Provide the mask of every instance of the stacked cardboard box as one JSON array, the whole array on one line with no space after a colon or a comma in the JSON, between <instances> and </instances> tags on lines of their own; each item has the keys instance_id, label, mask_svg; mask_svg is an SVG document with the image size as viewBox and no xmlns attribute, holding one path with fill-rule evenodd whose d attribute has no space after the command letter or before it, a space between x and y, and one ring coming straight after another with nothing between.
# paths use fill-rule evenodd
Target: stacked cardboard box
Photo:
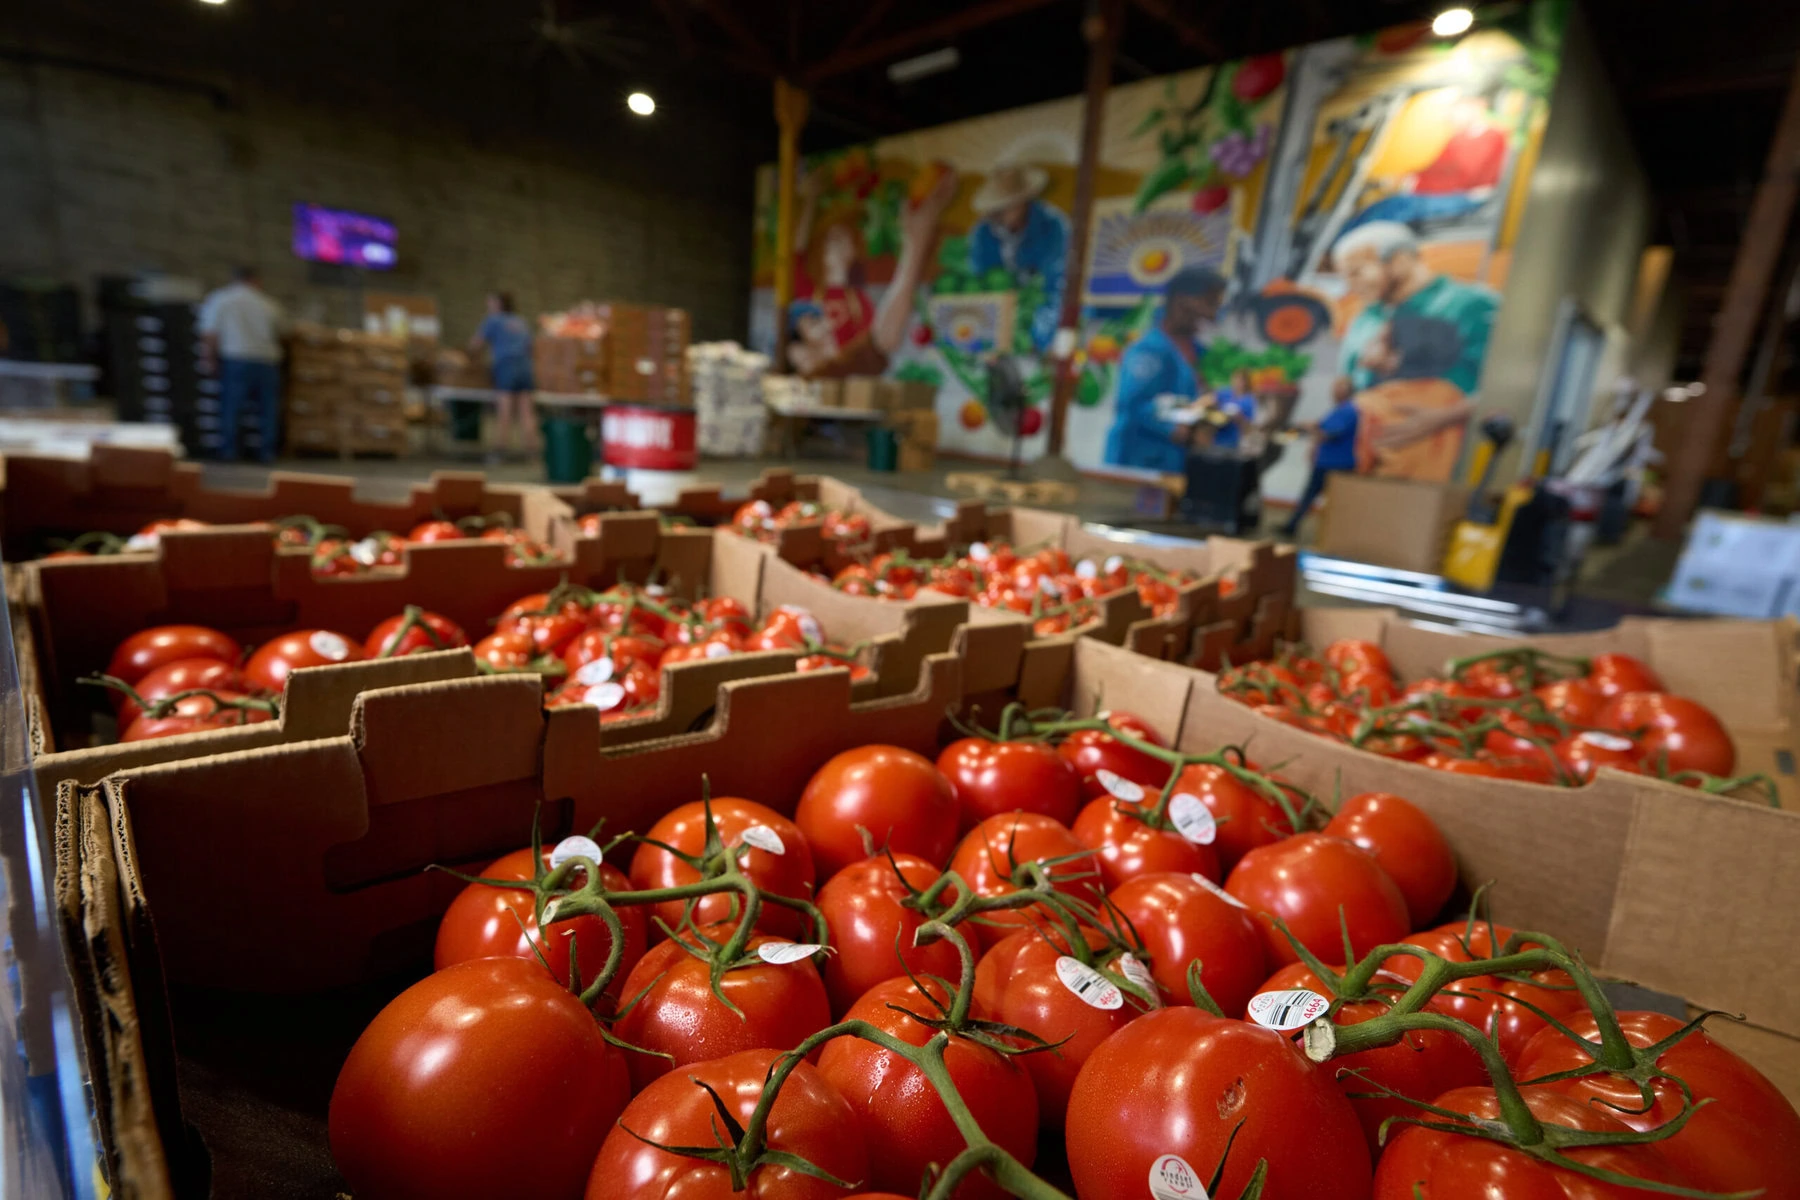
<instances>
[{"instance_id":1,"label":"stacked cardboard box","mask_svg":"<svg viewBox=\"0 0 1800 1200\"><path fill-rule=\"evenodd\" d=\"M538 391L566 394L612 394L608 385L609 344L607 338L540 336L533 342L533 371Z\"/></svg>"},{"instance_id":2,"label":"stacked cardboard box","mask_svg":"<svg viewBox=\"0 0 1800 1200\"><path fill-rule=\"evenodd\" d=\"M694 345L687 351L687 364L692 383L692 396L698 423L698 444L701 454L714 457L755 457L764 453L769 413L763 402L763 382L769 362L768 356L749 351L732 341Z\"/></svg>"},{"instance_id":3,"label":"stacked cardboard box","mask_svg":"<svg viewBox=\"0 0 1800 1200\"><path fill-rule=\"evenodd\" d=\"M610 346L610 369L606 391L609 396L622 400L684 406L691 403L688 390L686 355L690 338L689 314L683 309L614 303L603 306Z\"/></svg>"},{"instance_id":4,"label":"stacked cardboard box","mask_svg":"<svg viewBox=\"0 0 1800 1200\"><path fill-rule=\"evenodd\" d=\"M939 417L933 408L897 410L889 415L887 423L899 436L899 469L903 471L925 471L934 467L939 434Z\"/></svg>"},{"instance_id":5,"label":"stacked cardboard box","mask_svg":"<svg viewBox=\"0 0 1800 1200\"><path fill-rule=\"evenodd\" d=\"M486 389L491 386L491 376L484 363L462 350L441 346L435 352L432 364L431 381L441 387Z\"/></svg>"},{"instance_id":6,"label":"stacked cardboard box","mask_svg":"<svg viewBox=\"0 0 1800 1200\"><path fill-rule=\"evenodd\" d=\"M406 448L407 432L404 406L409 364L405 337L302 324L293 331L288 357L289 380L286 392L287 443L291 449L322 453L400 453Z\"/></svg>"}]
</instances>

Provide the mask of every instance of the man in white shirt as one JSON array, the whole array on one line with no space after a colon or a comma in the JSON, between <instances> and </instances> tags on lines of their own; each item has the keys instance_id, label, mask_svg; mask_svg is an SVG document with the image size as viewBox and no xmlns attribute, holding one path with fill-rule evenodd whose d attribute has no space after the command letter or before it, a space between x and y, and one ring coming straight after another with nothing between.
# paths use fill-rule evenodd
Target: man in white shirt
<instances>
[{"instance_id":1,"label":"man in white shirt","mask_svg":"<svg viewBox=\"0 0 1800 1200\"><path fill-rule=\"evenodd\" d=\"M234 272L234 282L207 295L200 309L199 326L208 360L217 367L220 383L221 461L236 460L238 452L239 416L247 402L257 403L262 437L261 456L264 463L272 461L278 439L282 313L280 307L260 289L256 269L242 266Z\"/></svg>"}]
</instances>

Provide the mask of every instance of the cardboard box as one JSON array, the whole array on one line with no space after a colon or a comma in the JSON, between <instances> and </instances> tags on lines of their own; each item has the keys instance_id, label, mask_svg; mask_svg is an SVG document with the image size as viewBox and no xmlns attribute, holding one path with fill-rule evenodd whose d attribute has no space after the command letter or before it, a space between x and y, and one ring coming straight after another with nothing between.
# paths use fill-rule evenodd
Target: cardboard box
<instances>
[{"instance_id":1,"label":"cardboard box","mask_svg":"<svg viewBox=\"0 0 1800 1200\"><path fill-rule=\"evenodd\" d=\"M819 407L832 408L848 407L845 402L845 387L846 381L840 378L825 378L811 381L816 389L816 403Z\"/></svg>"},{"instance_id":2,"label":"cardboard box","mask_svg":"<svg viewBox=\"0 0 1800 1200\"><path fill-rule=\"evenodd\" d=\"M850 376L842 380L843 394L842 407L848 410L865 411L873 411L881 409L881 387L884 381L874 377L858 376Z\"/></svg>"},{"instance_id":3,"label":"cardboard box","mask_svg":"<svg viewBox=\"0 0 1800 1200\"><path fill-rule=\"evenodd\" d=\"M312 415L296 412L286 421L283 433L284 446L290 453L312 453L335 454L344 450L346 419L334 411Z\"/></svg>"},{"instance_id":4,"label":"cardboard box","mask_svg":"<svg viewBox=\"0 0 1800 1200\"><path fill-rule=\"evenodd\" d=\"M283 401L289 421L331 417L341 410L354 404L358 394L349 388L338 385L306 385L289 390Z\"/></svg>"},{"instance_id":5,"label":"cardboard box","mask_svg":"<svg viewBox=\"0 0 1800 1200\"><path fill-rule=\"evenodd\" d=\"M935 468L936 453L935 446L930 443L917 443L908 441L901 444L898 457L898 469L904 472L916 472L929 471Z\"/></svg>"},{"instance_id":6,"label":"cardboard box","mask_svg":"<svg viewBox=\"0 0 1800 1200\"><path fill-rule=\"evenodd\" d=\"M1329 477L1323 523L1316 549L1320 554L1424 573L1441 573L1450 532L1463 515L1467 499L1467 489L1458 485L1416 482L1336 472Z\"/></svg>"}]
</instances>

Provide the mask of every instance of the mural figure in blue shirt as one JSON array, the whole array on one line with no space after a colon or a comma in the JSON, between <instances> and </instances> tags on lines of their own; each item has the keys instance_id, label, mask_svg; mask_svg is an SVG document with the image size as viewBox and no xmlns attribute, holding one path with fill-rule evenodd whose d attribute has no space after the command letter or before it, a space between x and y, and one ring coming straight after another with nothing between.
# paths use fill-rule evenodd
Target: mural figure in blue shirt
<instances>
[{"instance_id":1,"label":"mural figure in blue shirt","mask_svg":"<svg viewBox=\"0 0 1800 1200\"><path fill-rule=\"evenodd\" d=\"M1356 441L1360 420L1352 386L1348 378L1340 377L1334 386L1332 410L1316 423L1300 428L1316 437L1311 470L1308 480L1290 518L1282 528L1283 535L1291 538L1297 536L1299 526L1325 489L1331 473L1356 470Z\"/></svg>"},{"instance_id":2,"label":"mural figure in blue shirt","mask_svg":"<svg viewBox=\"0 0 1800 1200\"><path fill-rule=\"evenodd\" d=\"M1163 311L1156 327L1128 348L1121 359L1113 425L1108 434L1105 457L1108 464L1179 474L1185 467L1185 444L1188 428L1158 415L1156 397L1173 394L1193 401L1199 397L1199 366L1203 352L1196 338L1203 327L1217 318L1226 292L1225 278L1209 268L1192 266L1179 272L1165 286Z\"/></svg>"},{"instance_id":3,"label":"mural figure in blue shirt","mask_svg":"<svg viewBox=\"0 0 1800 1200\"><path fill-rule=\"evenodd\" d=\"M1034 345L1041 350L1048 346L1055 332L1060 312L1069 234L1068 218L1042 198L1050 180L1047 172L1041 167L1022 165L999 165L991 172L973 198L972 205L979 219L967 239L968 269L979 278L996 269L1006 271L1016 283L1034 277L1043 287L1044 299L1036 311L1023 315L1029 322Z\"/></svg>"}]
</instances>

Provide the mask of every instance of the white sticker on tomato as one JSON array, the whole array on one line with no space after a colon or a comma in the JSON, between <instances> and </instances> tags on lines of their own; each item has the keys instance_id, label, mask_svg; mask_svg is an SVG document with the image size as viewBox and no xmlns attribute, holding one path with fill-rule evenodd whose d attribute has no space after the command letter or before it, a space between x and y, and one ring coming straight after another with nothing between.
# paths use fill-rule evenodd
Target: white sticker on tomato
<instances>
[{"instance_id":1,"label":"white sticker on tomato","mask_svg":"<svg viewBox=\"0 0 1800 1200\"><path fill-rule=\"evenodd\" d=\"M1160 1005L1158 991L1151 973L1147 965L1130 953L1124 953L1117 959L1115 965L1121 975L1147 993L1153 1004Z\"/></svg>"},{"instance_id":2,"label":"white sticker on tomato","mask_svg":"<svg viewBox=\"0 0 1800 1200\"><path fill-rule=\"evenodd\" d=\"M1126 779L1111 771L1103 768L1095 772L1095 778L1106 791L1117 799L1130 803L1141 803L1145 796L1145 789L1137 783Z\"/></svg>"},{"instance_id":3,"label":"white sticker on tomato","mask_svg":"<svg viewBox=\"0 0 1800 1200\"><path fill-rule=\"evenodd\" d=\"M644 594L649 597L654 598L660 598L664 597L668 594L668 590L665 586L658 584L649 584L644 587Z\"/></svg>"},{"instance_id":4,"label":"white sticker on tomato","mask_svg":"<svg viewBox=\"0 0 1800 1200\"><path fill-rule=\"evenodd\" d=\"M312 633L308 639L311 649L320 656L332 661L342 661L347 658L351 650L349 642L341 635L328 631L320 630Z\"/></svg>"},{"instance_id":5,"label":"white sticker on tomato","mask_svg":"<svg viewBox=\"0 0 1800 1200\"><path fill-rule=\"evenodd\" d=\"M1148 1181L1152 1200L1208 1200L1205 1186L1199 1175L1189 1163L1179 1155L1165 1154L1155 1160L1151 1166Z\"/></svg>"},{"instance_id":6,"label":"white sticker on tomato","mask_svg":"<svg viewBox=\"0 0 1800 1200\"><path fill-rule=\"evenodd\" d=\"M804 960L823 949L822 945L775 941L764 943L757 948L758 955L764 962L774 965L784 965Z\"/></svg>"},{"instance_id":7,"label":"white sticker on tomato","mask_svg":"<svg viewBox=\"0 0 1800 1200\"><path fill-rule=\"evenodd\" d=\"M622 705L626 697L625 687L616 682L604 682L587 688L583 694L581 702L599 707L603 712L611 711Z\"/></svg>"},{"instance_id":8,"label":"white sticker on tomato","mask_svg":"<svg viewBox=\"0 0 1800 1200\"><path fill-rule=\"evenodd\" d=\"M1248 907L1245 903L1230 893L1213 880L1199 873L1191 873L1191 877L1205 889L1220 899L1237 908L1244 909Z\"/></svg>"},{"instance_id":9,"label":"white sticker on tomato","mask_svg":"<svg viewBox=\"0 0 1800 1200\"><path fill-rule=\"evenodd\" d=\"M603 657L592 660L578 668L573 677L574 681L586 686L593 686L605 683L613 679L616 666L610 657Z\"/></svg>"},{"instance_id":10,"label":"white sticker on tomato","mask_svg":"<svg viewBox=\"0 0 1800 1200\"><path fill-rule=\"evenodd\" d=\"M550 866L554 869L576 858L587 858L597 864L601 862L603 857L603 849L591 838L581 835L573 835L562 840L552 850L550 856Z\"/></svg>"},{"instance_id":11,"label":"white sticker on tomato","mask_svg":"<svg viewBox=\"0 0 1800 1200\"><path fill-rule=\"evenodd\" d=\"M969 547L968 556L972 561L983 562L992 557L992 552L989 546L983 542L975 542Z\"/></svg>"},{"instance_id":12,"label":"white sticker on tomato","mask_svg":"<svg viewBox=\"0 0 1800 1200\"><path fill-rule=\"evenodd\" d=\"M804 637L813 642L822 642L824 637L821 623L809 612L799 607L783 605L779 610L795 617L798 626Z\"/></svg>"},{"instance_id":13,"label":"white sticker on tomato","mask_svg":"<svg viewBox=\"0 0 1800 1200\"><path fill-rule=\"evenodd\" d=\"M743 831L742 838L743 843L770 854L785 855L785 844L779 833L766 825L754 825Z\"/></svg>"},{"instance_id":14,"label":"white sticker on tomato","mask_svg":"<svg viewBox=\"0 0 1800 1200\"><path fill-rule=\"evenodd\" d=\"M1124 566L1124 559L1118 555L1114 555L1106 559L1103 568L1105 574L1110 575L1116 572Z\"/></svg>"},{"instance_id":15,"label":"white sticker on tomato","mask_svg":"<svg viewBox=\"0 0 1800 1200\"><path fill-rule=\"evenodd\" d=\"M1250 1000L1246 1013L1254 1023L1273 1030L1285 1032L1301 1028L1324 1014L1331 1004L1326 997L1307 989L1285 989L1260 993Z\"/></svg>"},{"instance_id":16,"label":"white sticker on tomato","mask_svg":"<svg viewBox=\"0 0 1800 1200\"><path fill-rule=\"evenodd\" d=\"M732 648L726 643L714 641L706 643L703 648L703 656L710 659L716 659L730 656L733 652Z\"/></svg>"},{"instance_id":17,"label":"white sticker on tomato","mask_svg":"<svg viewBox=\"0 0 1800 1200\"><path fill-rule=\"evenodd\" d=\"M1615 734L1597 731L1585 731L1578 735L1578 740L1602 750L1620 753L1629 752L1635 748L1635 743L1629 739Z\"/></svg>"},{"instance_id":18,"label":"white sticker on tomato","mask_svg":"<svg viewBox=\"0 0 1800 1200\"><path fill-rule=\"evenodd\" d=\"M374 537L368 537L352 543L348 548L348 552L351 558L361 565L366 567L375 565L379 559L382 551L380 543Z\"/></svg>"},{"instance_id":19,"label":"white sticker on tomato","mask_svg":"<svg viewBox=\"0 0 1800 1200\"><path fill-rule=\"evenodd\" d=\"M140 533L133 535L126 540L123 549L127 551L145 551L154 549L160 544L160 536L155 533Z\"/></svg>"},{"instance_id":20,"label":"white sticker on tomato","mask_svg":"<svg viewBox=\"0 0 1800 1200\"><path fill-rule=\"evenodd\" d=\"M1214 816L1199 797L1188 793L1178 793L1171 798L1167 812L1171 822L1180 836L1191 843L1199 845L1210 845L1215 841L1217 834L1217 824Z\"/></svg>"},{"instance_id":21,"label":"white sticker on tomato","mask_svg":"<svg viewBox=\"0 0 1800 1200\"><path fill-rule=\"evenodd\" d=\"M1045 576L1039 578L1039 593L1052 597L1060 597L1063 593L1062 588L1050 577Z\"/></svg>"},{"instance_id":22,"label":"white sticker on tomato","mask_svg":"<svg viewBox=\"0 0 1800 1200\"><path fill-rule=\"evenodd\" d=\"M1100 569L1092 560L1084 559L1075 566L1075 574L1081 579L1094 579L1099 575Z\"/></svg>"},{"instance_id":23,"label":"white sticker on tomato","mask_svg":"<svg viewBox=\"0 0 1800 1200\"><path fill-rule=\"evenodd\" d=\"M1066 954L1057 958L1055 971L1059 979L1075 996L1094 1008L1105 1010L1117 1010L1124 1004L1124 995L1120 988L1095 969Z\"/></svg>"}]
</instances>

